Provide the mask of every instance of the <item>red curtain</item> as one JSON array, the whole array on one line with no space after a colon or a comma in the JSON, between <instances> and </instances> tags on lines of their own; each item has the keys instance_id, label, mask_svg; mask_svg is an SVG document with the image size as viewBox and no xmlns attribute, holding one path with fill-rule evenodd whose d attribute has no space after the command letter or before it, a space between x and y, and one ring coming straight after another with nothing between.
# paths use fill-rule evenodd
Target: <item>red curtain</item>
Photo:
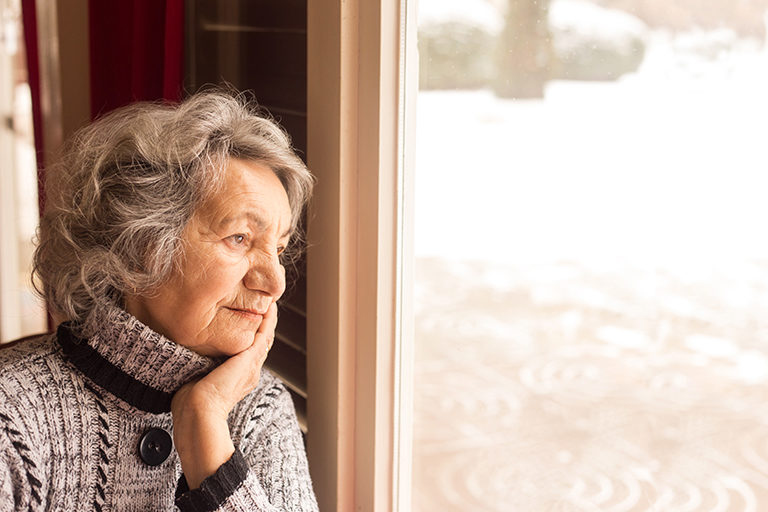
<instances>
[{"instance_id":1,"label":"red curtain","mask_svg":"<svg viewBox=\"0 0 768 512\"><path fill-rule=\"evenodd\" d=\"M170 101L180 101L183 92L184 0L89 0L91 101L91 118L133 101L162 99ZM35 145L37 154L40 213L44 210L45 194L43 123L41 108L36 0L21 0L29 84L31 89Z\"/></svg>"},{"instance_id":2,"label":"red curtain","mask_svg":"<svg viewBox=\"0 0 768 512\"><path fill-rule=\"evenodd\" d=\"M184 0L89 0L91 101L91 112L92 118L121 106L135 101L164 99L170 101L181 100L183 85L184 6Z\"/></svg>"}]
</instances>

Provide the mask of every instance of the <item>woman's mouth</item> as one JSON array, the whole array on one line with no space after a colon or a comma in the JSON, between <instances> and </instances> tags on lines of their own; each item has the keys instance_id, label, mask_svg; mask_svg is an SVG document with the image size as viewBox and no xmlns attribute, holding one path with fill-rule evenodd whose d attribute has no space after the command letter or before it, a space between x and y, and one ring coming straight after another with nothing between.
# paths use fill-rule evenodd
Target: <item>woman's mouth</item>
<instances>
[{"instance_id":1,"label":"woman's mouth","mask_svg":"<svg viewBox=\"0 0 768 512\"><path fill-rule=\"evenodd\" d=\"M259 321L263 318L263 314L257 310L253 309L249 309L233 308L227 307L226 309L239 316L245 319L248 319L254 321Z\"/></svg>"}]
</instances>

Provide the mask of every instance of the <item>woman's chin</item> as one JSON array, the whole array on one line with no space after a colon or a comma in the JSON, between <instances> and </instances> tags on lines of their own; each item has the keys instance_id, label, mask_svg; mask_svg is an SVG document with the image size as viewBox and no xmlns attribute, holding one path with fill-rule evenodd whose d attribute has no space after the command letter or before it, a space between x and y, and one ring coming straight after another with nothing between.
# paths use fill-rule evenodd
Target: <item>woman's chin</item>
<instances>
[{"instance_id":1,"label":"woman's chin","mask_svg":"<svg viewBox=\"0 0 768 512\"><path fill-rule=\"evenodd\" d=\"M261 315L233 311L225 308L208 325L201 329L197 329L197 336L180 334L177 338L193 340L187 343L181 342L179 343L199 354L210 357L229 357L244 351L252 345L263 319Z\"/></svg>"},{"instance_id":2,"label":"woman's chin","mask_svg":"<svg viewBox=\"0 0 768 512\"><path fill-rule=\"evenodd\" d=\"M254 333L244 333L245 335L240 334L217 340L216 344L210 347L212 353L206 354L215 357L231 357L248 349L253 343L254 337Z\"/></svg>"},{"instance_id":3,"label":"woman's chin","mask_svg":"<svg viewBox=\"0 0 768 512\"><path fill-rule=\"evenodd\" d=\"M254 342L255 330L231 329L227 333L211 336L206 341L196 344L186 344L185 346L191 350L201 355L214 358L230 357L244 351L250 347Z\"/></svg>"}]
</instances>

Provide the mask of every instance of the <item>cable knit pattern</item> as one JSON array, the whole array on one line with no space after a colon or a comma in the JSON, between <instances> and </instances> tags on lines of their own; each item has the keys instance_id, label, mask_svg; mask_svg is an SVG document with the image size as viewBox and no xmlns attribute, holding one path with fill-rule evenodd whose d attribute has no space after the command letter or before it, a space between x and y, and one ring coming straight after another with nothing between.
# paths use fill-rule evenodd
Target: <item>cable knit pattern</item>
<instances>
[{"instance_id":1,"label":"cable knit pattern","mask_svg":"<svg viewBox=\"0 0 768 512\"><path fill-rule=\"evenodd\" d=\"M229 418L230 430L236 449L235 455L196 490L188 490L175 449L159 466L146 465L139 453L139 443L150 428L162 429L172 435L172 420L167 399L185 383L210 371L218 362L199 355L159 335L121 309L103 310L99 319L104 330L86 342L73 336L64 325L54 335L43 336L0 350L0 512L30 510L163 511L173 510L214 511L317 511L317 506L309 476L303 442L289 393L275 376L264 369L258 387L235 407Z\"/></svg>"}]
</instances>

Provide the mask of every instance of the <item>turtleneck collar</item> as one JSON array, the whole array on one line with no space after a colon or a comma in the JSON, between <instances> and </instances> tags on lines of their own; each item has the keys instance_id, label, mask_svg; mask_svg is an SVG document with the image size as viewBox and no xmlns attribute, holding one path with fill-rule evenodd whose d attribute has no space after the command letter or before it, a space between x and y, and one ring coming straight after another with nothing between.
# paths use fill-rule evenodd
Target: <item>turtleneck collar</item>
<instances>
[{"instance_id":1,"label":"turtleneck collar","mask_svg":"<svg viewBox=\"0 0 768 512\"><path fill-rule=\"evenodd\" d=\"M173 394L184 384L207 373L217 364L215 360L198 354L160 335L120 308L110 307L97 312L96 325L103 326L99 332L87 340L80 339L73 332L69 323L62 323L57 329L57 339L68 359L87 377L95 383L138 409L157 414L170 411L170 405Z\"/></svg>"}]
</instances>

